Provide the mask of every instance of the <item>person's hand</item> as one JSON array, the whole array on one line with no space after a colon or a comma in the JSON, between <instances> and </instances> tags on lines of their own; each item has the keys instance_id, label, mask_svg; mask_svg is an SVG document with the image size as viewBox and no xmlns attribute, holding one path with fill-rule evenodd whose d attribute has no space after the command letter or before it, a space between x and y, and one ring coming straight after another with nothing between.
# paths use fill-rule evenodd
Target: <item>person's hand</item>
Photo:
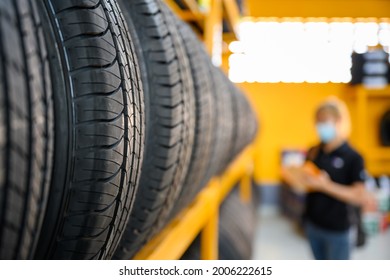
<instances>
[{"instance_id":1,"label":"person's hand","mask_svg":"<svg viewBox=\"0 0 390 280\"><path fill-rule=\"evenodd\" d=\"M325 191L327 187L328 188L331 182L332 182L329 176L325 171L321 171L321 174L317 175L306 174L304 179L305 183L305 185L312 191L316 191L318 192Z\"/></svg>"}]
</instances>

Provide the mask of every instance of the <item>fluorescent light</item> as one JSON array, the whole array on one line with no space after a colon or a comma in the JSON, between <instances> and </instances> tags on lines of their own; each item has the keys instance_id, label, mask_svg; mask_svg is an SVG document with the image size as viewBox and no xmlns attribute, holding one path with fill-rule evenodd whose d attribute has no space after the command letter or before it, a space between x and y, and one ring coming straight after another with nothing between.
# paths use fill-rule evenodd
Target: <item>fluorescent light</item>
<instances>
[{"instance_id":1,"label":"fluorescent light","mask_svg":"<svg viewBox=\"0 0 390 280\"><path fill-rule=\"evenodd\" d=\"M279 82L290 83L301 83L305 81L311 83L324 83L328 82L339 83L348 83L351 79L351 52L363 53L367 51L369 46L374 46L380 43L385 46L388 52L390 45L390 24L386 23L366 22L340 22L314 21L306 22L293 20L281 22L274 19L270 21L245 22L241 23L239 28L241 41L230 42L229 49L233 54L229 57L229 75L232 81L239 82L250 82L275 83Z\"/></svg>"}]
</instances>

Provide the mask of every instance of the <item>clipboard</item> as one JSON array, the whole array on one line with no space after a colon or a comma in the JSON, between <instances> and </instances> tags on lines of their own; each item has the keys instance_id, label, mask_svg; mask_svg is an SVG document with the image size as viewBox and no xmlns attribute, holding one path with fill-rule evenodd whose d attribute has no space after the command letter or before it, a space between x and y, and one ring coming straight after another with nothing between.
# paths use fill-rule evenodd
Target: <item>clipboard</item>
<instances>
[{"instance_id":1,"label":"clipboard","mask_svg":"<svg viewBox=\"0 0 390 280\"><path fill-rule=\"evenodd\" d=\"M286 183L294 189L299 192L310 192L311 188L305 185L305 180L304 178L308 175L314 176L318 176L321 174L321 170L313 163L311 161L307 161L301 166L295 166L283 167L282 170L282 177Z\"/></svg>"}]
</instances>

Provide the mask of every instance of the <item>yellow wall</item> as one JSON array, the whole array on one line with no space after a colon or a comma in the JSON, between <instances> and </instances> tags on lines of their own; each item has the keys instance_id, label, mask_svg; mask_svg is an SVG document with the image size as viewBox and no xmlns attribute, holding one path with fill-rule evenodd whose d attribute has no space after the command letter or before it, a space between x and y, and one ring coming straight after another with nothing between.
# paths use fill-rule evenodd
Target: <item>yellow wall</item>
<instances>
[{"instance_id":1,"label":"yellow wall","mask_svg":"<svg viewBox=\"0 0 390 280\"><path fill-rule=\"evenodd\" d=\"M362 153L365 158L368 171L375 176L390 173L390 148L380 147L379 134L379 122L385 111L390 109L390 88L385 91L386 95L379 97L366 97L367 112L364 117L357 104L357 96L363 92L344 84L286 84L280 83L274 84L246 83L238 85L246 92L256 110L260 123L260 133L256 140L257 159L255 173L256 180L263 184L274 184L280 182L280 171L281 151L288 148L299 149L305 149L318 143L313 120L316 108L323 100L332 95L336 96L346 101L351 114L352 126L352 131L350 139L351 144ZM363 121L358 117L363 116Z\"/></svg>"},{"instance_id":2,"label":"yellow wall","mask_svg":"<svg viewBox=\"0 0 390 280\"><path fill-rule=\"evenodd\" d=\"M250 15L256 17L388 17L390 14L390 1L386 0L248 0L247 5Z\"/></svg>"},{"instance_id":3,"label":"yellow wall","mask_svg":"<svg viewBox=\"0 0 390 280\"><path fill-rule=\"evenodd\" d=\"M313 123L314 112L319 103L331 95L334 95L346 100L352 116L352 130L351 143L362 152L366 159L368 170L375 175L383 173L390 173L390 149L379 148L378 124L383 112L390 107L390 88L388 96L377 98L368 98L367 111L363 117L362 109L357 107L356 97L360 94L344 84L285 84L281 83L271 84L248 83L240 85L252 101L260 120L260 132L256 144L258 154L255 173L257 181L268 184L280 182L280 155L282 150L288 148L305 149L318 142ZM246 5L249 11L249 16L258 17L349 17L354 18L363 17L390 18L390 0L247 0ZM228 64L228 53L223 55L223 67L227 72ZM363 123L366 128L362 130ZM228 49L226 44L224 50Z\"/></svg>"},{"instance_id":4,"label":"yellow wall","mask_svg":"<svg viewBox=\"0 0 390 280\"><path fill-rule=\"evenodd\" d=\"M261 125L261 132L256 142L258 154L255 173L257 181L266 184L272 184L280 181L280 154L283 148L295 148L304 149L318 142L313 123L313 115L318 104L329 96L334 95L346 100L351 113L352 123L351 143L362 152L366 159L368 170L374 175L390 172L390 148L379 148L378 127L378 122L384 111L390 107L390 88L389 97L373 98L368 98L367 109L367 116L363 122L367 126L363 132L362 127L362 111L358 109L356 97L358 92L344 84L261 84L257 83L251 84L247 83L238 85L243 88L251 100L258 113ZM256 17L385 17L390 17L390 1L386 0L247 0L247 6L251 16ZM223 58L225 71L227 68L227 54Z\"/></svg>"}]
</instances>

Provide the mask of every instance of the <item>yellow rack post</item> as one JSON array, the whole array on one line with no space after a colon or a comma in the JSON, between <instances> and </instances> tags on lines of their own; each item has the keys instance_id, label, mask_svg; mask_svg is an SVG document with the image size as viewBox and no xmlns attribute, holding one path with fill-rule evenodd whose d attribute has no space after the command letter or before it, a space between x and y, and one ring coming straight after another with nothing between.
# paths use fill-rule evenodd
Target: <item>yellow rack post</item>
<instances>
[{"instance_id":1,"label":"yellow rack post","mask_svg":"<svg viewBox=\"0 0 390 280\"><path fill-rule=\"evenodd\" d=\"M210 0L208 9L201 10L197 1L195 0L183 0L183 3L186 9L182 9L174 0L165 0L166 3L178 17L185 21L196 23L198 28L197 29L202 35L205 46L212 58L216 61L222 59L223 27L223 19L225 19L231 29L232 40L238 40L239 36L238 27L241 15L236 1L234 0Z\"/></svg>"}]
</instances>

